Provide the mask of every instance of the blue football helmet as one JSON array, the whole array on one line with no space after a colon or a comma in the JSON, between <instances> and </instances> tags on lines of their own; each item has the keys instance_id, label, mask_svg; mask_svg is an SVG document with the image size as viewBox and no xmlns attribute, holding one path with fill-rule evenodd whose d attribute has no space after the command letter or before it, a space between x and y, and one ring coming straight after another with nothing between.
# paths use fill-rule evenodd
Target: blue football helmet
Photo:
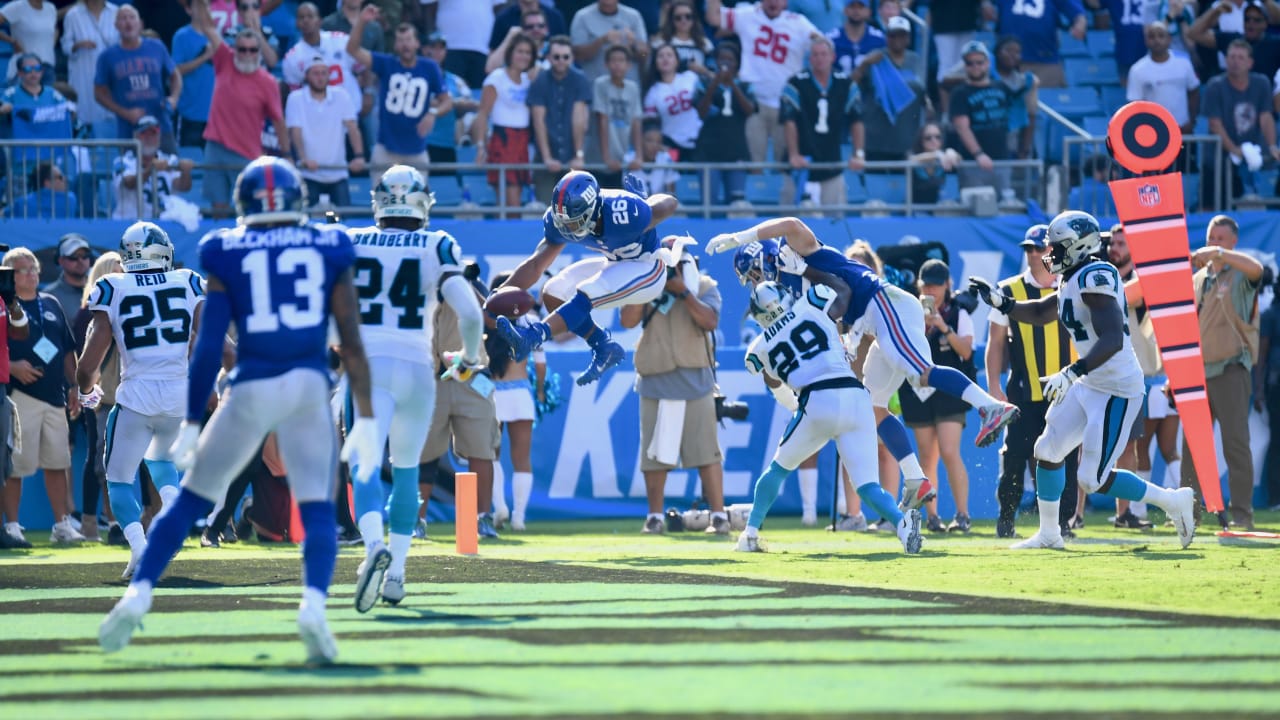
<instances>
[{"instance_id":1,"label":"blue football helmet","mask_svg":"<svg viewBox=\"0 0 1280 720\"><path fill-rule=\"evenodd\" d=\"M126 272L158 271L167 272L173 268L174 247L166 232L156 224L144 221L133 223L123 234L120 243L120 253L122 257L122 264Z\"/></svg>"},{"instance_id":2,"label":"blue football helmet","mask_svg":"<svg viewBox=\"0 0 1280 720\"><path fill-rule=\"evenodd\" d=\"M565 235L576 238L584 238L593 231L599 216L601 203L599 185L595 177L590 173L582 171L571 171L560 179L553 190L552 217L555 227Z\"/></svg>"},{"instance_id":3,"label":"blue football helmet","mask_svg":"<svg viewBox=\"0 0 1280 720\"><path fill-rule=\"evenodd\" d=\"M780 252L780 247L776 240L767 239L752 242L737 248L734 257L734 269L742 285L754 286L762 282L772 282L777 280L779 272L778 263Z\"/></svg>"},{"instance_id":4,"label":"blue football helmet","mask_svg":"<svg viewBox=\"0 0 1280 720\"><path fill-rule=\"evenodd\" d=\"M307 194L305 182L292 163L284 159L271 156L263 156L252 162L241 172L236 181L234 200L239 223L247 225L292 222L303 223L309 218L306 209Z\"/></svg>"}]
</instances>

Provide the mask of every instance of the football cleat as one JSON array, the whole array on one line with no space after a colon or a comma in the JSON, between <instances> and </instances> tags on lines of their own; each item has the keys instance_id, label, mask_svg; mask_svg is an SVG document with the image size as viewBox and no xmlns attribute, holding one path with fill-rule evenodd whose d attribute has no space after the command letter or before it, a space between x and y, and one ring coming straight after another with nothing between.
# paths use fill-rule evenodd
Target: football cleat
<instances>
[{"instance_id":1,"label":"football cleat","mask_svg":"<svg viewBox=\"0 0 1280 720\"><path fill-rule=\"evenodd\" d=\"M760 539L758 535L751 534L745 529L739 536L735 549L737 552L768 552L767 547Z\"/></svg>"},{"instance_id":2,"label":"football cleat","mask_svg":"<svg viewBox=\"0 0 1280 720\"><path fill-rule=\"evenodd\" d=\"M803 526L810 527L817 525L817 515L816 510L803 510L802 515L801 522Z\"/></svg>"},{"instance_id":3,"label":"football cleat","mask_svg":"<svg viewBox=\"0 0 1280 720\"><path fill-rule=\"evenodd\" d=\"M577 386L584 386L599 379L606 371L619 364L625 357L625 351L621 345L611 340L592 349L592 364L576 380Z\"/></svg>"},{"instance_id":4,"label":"football cleat","mask_svg":"<svg viewBox=\"0 0 1280 720\"><path fill-rule=\"evenodd\" d=\"M131 556L121 577L124 580L131 580L139 562L140 562L145 546L137 549L131 549Z\"/></svg>"},{"instance_id":5,"label":"football cleat","mask_svg":"<svg viewBox=\"0 0 1280 720\"><path fill-rule=\"evenodd\" d=\"M665 531L665 526L661 517L649 517L646 520L642 528L642 533L647 534L663 534Z\"/></svg>"},{"instance_id":6,"label":"football cleat","mask_svg":"<svg viewBox=\"0 0 1280 720\"><path fill-rule=\"evenodd\" d=\"M356 610L361 613L366 613L376 604L385 573L391 562L391 554L382 542L378 542L371 549L365 560L361 563L357 571L358 578L354 602Z\"/></svg>"},{"instance_id":7,"label":"football cleat","mask_svg":"<svg viewBox=\"0 0 1280 720\"><path fill-rule=\"evenodd\" d=\"M865 515L861 513L852 516L845 514L841 514L837 522L833 525L826 526L827 531L851 532L855 531L864 532L868 530L868 524Z\"/></svg>"},{"instance_id":8,"label":"football cleat","mask_svg":"<svg viewBox=\"0 0 1280 720\"><path fill-rule=\"evenodd\" d=\"M524 514L517 513L512 515L510 521L510 526L512 530L521 532L526 530L526 519Z\"/></svg>"},{"instance_id":9,"label":"football cleat","mask_svg":"<svg viewBox=\"0 0 1280 720\"><path fill-rule=\"evenodd\" d=\"M1186 487L1173 491L1174 497L1165 510L1177 531L1181 545L1184 549L1190 545L1194 537L1196 529L1196 524L1194 515L1196 503L1194 489Z\"/></svg>"},{"instance_id":10,"label":"football cleat","mask_svg":"<svg viewBox=\"0 0 1280 720\"><path fill-rule=\"evenodd\" d=\"M919 510L911 509L906 512L896 526L897 534L904 548L905 554L916 554L920 552L923 542L921 531L922 520Z\"/></svg>"},{"instance_id":11,"label":"football cleat","mask_svg":"<svg viewBox=\"0 0 1280 720\"><path fill-rule=\"evenodd\" d=\"M312 663L330 663L335 659L338 653L336 641L327 624L323 605L317 606L311 605L304 600L300 606L297 621L299 633L307 652L307 662Z\"/></svg>"},{"instance_id":12,"label":"football cleat","mask_svg":"<svg viewBox=\"0 0 1280 720\"><path fill-rule=\"evenodd\" d=\"M492 514L488 513L484 513L478 516L477 528L479 537L483 538L498 539L500 536L494 526L494 522Z\"/></svg>"},{"instance_id":13,"label":"football cleat","mask_svg":"<svg viewBox=\"0 0 1280 720\"><path fill-rule=\"evenodd\" d=\"M936 489L927 477L913 479L909 478L903 480L903 499L899 506L901 510L915 509L936 498Z\"/></svg>"},{"instance_id":14,"label":"football cleat","mask_svg":"<svg viewBox=\"0 0 1280 720\"><path fill-rule=\"evenodd\" d=\"M1016 406L1006 403L1002 403L978 410L982 424L974 444L979 447L985 447L995 442L999 437L1000 431L1017 420L1020 415L1020 411Z\"/></svg>"},{"instance_id":15,"label":"football cleat","mask_svg":"<svg viewBox=\"0 0 1280 720\"><path fill-rule=\"evenodd\" d=\"M141 627L143 618L149 609L151 602L150 592L131 585L100 625L98 637L100 646L107 653L118 652L128 645L134 632Z\"/></svg>"},{"instance_id":16,"label":"football cleat","mask_svg":"<svg viewBox=\"0 0 1280 720\"><path fill-rule=\"evenodd\" d=\"M727 516L717 515L712 515L709 526L705 529L705 533L711 535L728 535L731 529L730 523Z\"/></svg>"},{"instance_id":17,"label":"football cleat","mask_svg":"<svg viewBox=\"0 0 1280 720\"><path fill-rule=\"evenodd\" d=\"M1043 549L1056 549L1060 550L1065 549L1064 539L1059 532L1051 536L1047 536L1041 529L1029 538L1009 546L1012 550Z\"/></svg>"},{"instance_id":18,"label":"football cleat","mask_svg":"<svg viewBox=\"0 0 1280 720\"><path fill-rule=\"evenodd\" d=\"M522 361L530 354L541 346L545 339L544 334L534 327L518 325L507 318L501 316L495 319L495 327L502 338L510 345L512 358L517 361Z\"/></svg>"},{"instance_id":19,"label":"football cleat","mask_svg":"<svg viewBox=\"0 0 1280 720\"><path fill-rule=\"evenodd\" d=\"M404 586L404 578L390 575L386 575L381 591L382 600L387 603L393 605L397 605L405 598L406 594Z\"/></svg>"}]
</instances>

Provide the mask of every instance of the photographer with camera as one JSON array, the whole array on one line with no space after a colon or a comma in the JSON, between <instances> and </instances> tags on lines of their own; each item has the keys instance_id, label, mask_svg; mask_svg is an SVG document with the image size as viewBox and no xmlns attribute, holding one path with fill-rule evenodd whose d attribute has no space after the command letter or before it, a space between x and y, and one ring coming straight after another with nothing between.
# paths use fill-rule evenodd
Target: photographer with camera
<instances>
[{"instance_id":1,"label":"photographer with camera","mask_svg":"<svg viewBox=\"0 0 1280 720\"><path fill-rule=\"evenodd\" d=\"M641 399L641 470L644 474L649 511L642 532L656 535L664 532L663 499L668 471L677 467L698 469L703 493L712 513L708 533L727 535L731 527L724 509L722 453L718 441L717 421L722 413L730 418L744 413L735 403L724 403L715 386L713 334L717 328L722 302L716 281L700 272L695 259L686 251L677 266L669 269L663 295L649 304L622 306L619 319L624 328L642 327L635 350L636 390ZM663 245L672 246L671 237L663 239Z\"/></svg>"},{"instance_id":2,"label":"photographer with camera","mask_svg":"<svg viewBox=\"0 0 1280 720\"><path fill-rule=\"evenodd\" d=\"M16 289L14 283L14 270L10 267L0 267L0 342L7 348L9 339L24 340L28 337L29 322L20 303L16 302ZM10 366L8 351L0 354L0 489L11 471L11 455L10 442L13 431L11 420L11 404L8 398L8 385L10 381ZM24 549L32 547L20 534L12 535L0 523L0 549ZM4 252L8 252L8 245L0 245ZM10 519L16 524L17 516Z\"/></svg>"}]
</instances>

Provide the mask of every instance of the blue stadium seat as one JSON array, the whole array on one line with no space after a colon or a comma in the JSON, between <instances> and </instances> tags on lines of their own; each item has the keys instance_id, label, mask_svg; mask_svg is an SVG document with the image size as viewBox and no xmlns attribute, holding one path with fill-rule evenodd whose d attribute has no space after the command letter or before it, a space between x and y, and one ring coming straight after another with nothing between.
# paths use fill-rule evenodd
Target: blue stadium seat
<instances>
[{"instance_id":1,"label":"blue stadium seat","mask_svg":"<svg viewBox=\"0 0 1280 720\"><path fill-rule=\"evenodd\" d=\"M429 184L431 191L434 195L437 204L443 207L453 207L461 204L464 200L462 189L456 176L440 176L432 179Z\"/></svg>"},{"instance_id":2,"label":"blue stadium seat","mask_svg":"<svg viewBox=\"0 0 1280 720\"><path fill-rule=\"evenodd\" d=\"M863 204L868 198L864 183L864 178L863 174L847 170L844 173L846 185L846 202L849 204Z\"/></svg>"},{"instance_id":3,"label":"blue stadium seat","mask_svg":"<svg viewBox=\"0 0 1280 720\"><path fill-rule=\"evenodd\" d=\"M1077 137L1074 132L1069 131L1066 126L1050 120L1046 122L1047 127L1045 131L1046 141L1041 157L1051 164L1063 162L1064 138L1069 137ZM1072 148L1072 165L1078 164L1081 160L1081 153L1085 146L1076 143Z\"/></svg>"},{"instance_id":4,"label":"blue stadium seat","mask_svg":"<svg viewBox=\"0 0 1280 720\"><path fill-rule=\"evenodd\" d=\"M974 34L974 39L983 43L990 50L994 52L996 41L996 37L994 33L989 31L981 31Z\"/></svg>"},{"instance_id":5,"label":"blue stadium seat","mask_svg":"<svg viewBox=\"0 0 1280 720\"><path fill-rule=\"evenodd\" d=\"M946 175L944 181L943 186L940 192L939 200L945 200L960 201L960 188L958 175L953 172Z\"/></svg>"},{"instance_id":6,"label":"blue stadium seat","mask_svg":"<svg viewBox=\"0 0 1280 720\"><path fill-rule=\"evenodd\" d=\"M1275 193L1277 178L1280 177L1280 169L1274 168L1259 170L1255 175L1255 190L1263 197L1275 197Z\"/></svg>"},{"instance_id":7,"label":"blue stadium seat","mask_svg":"<svg viewBox=\"0 0 1280 720\"><path fill-rule=\"evenodd\" d=\"M1196 120L1193 130L1193 134L1201 135L1209 133L1209 124L1207 116L1199 115Z\"/></svg>"},{"instance_id":8,"label":"blue stadium seat","mask_svg":"<svg viewBox=\"0 0 1280 720\"><path fill-rule=\"evenodd\" d=\"M1182 175L1182 182L1184 197L1184 206L1189 212L1194 211L1199 204L1201 183L1201 176L1196 173L1188 173Z\"/></svg>"},{"instance_id":9,"label":"blue stadium seat","mask_svg":"<svg viewBox=\"0 0 1280 720\"><path fill-rule=\"evenodd\" d=\"M190 159L198 165L204 162L204 151L203 147L195 146L183 146L178 148L177 156L182 159Z\"/></svg>"},{"instance_id":10,"label":"blue stadium seat","mask_svg":"<svg viewBox=\"0 0 1280 720\"><path fill-rule=\"evenodd\" d=\"M462 185L465 191L469 196L471 202L483 206L492 206L497 205L496 191L488 183L485 175L462 175Z\"/></svg>"},{"instance_id":11,"label":"blue stadium seat","mask_svg":"<svg viewBox=\"0 0 1280 720\"><path fill-rule=\"evenodd\" d=\"M680 173L677 178L675 186L675 195L681 205L700 206L703 201L702 173Z\"/></svg>"},{"instance_id":12,"label":"blue stadium seat","mask_svg":"<svg viewBox=\"0 0 1280 720\"><path fill-rule=\"evenodd\" d=\"M746 180L745 199L754 205L779 205L783 183L783 177L777 173L767 172L765 174L755 175L749 175Z\"/></svg>"},{"instance_id":13,"label":"blue stadium seat","mask_svg":"<svg viewBox=\"0 0 1280 720\"><path fill-rule=\"evenodd\" d=\"M476 148L473 144L469 144L457 146L457 164L470 164L474 163L476 155Z\"/></svg>"},{"instance_id":14,"label":"blue stadium seat","mask_svg":"<svg viewBox=\"0 0 1280 720\"><path fill-rule=\"evenodd\" d=\"M1084 58L1069 58L1064 61L1067 80L1073 86L1096 86L1119 85L1118 71L1113 60L1096 58L1092 59Z\"/></svg>"},{"instance_id":15,"label":"blue stadium seat","mask_svg":"<svg viewBox=\"0 0 1280 720\"><path fill-rule=\"evenodd\" d=\"M1087 33L1086 40L1086 44L1092 55L1097 58L1114 58L1116 42L1114 30L1092 30Z\"/></svg>"},{"instance_id":16,"label":"blue stadium seat","mask_svg":"<svg viewBox=\"0 0 1280 720\"><path fill-rule=\"evenodd\" d=\"M371 200L372 183L371 178L368 174L361 176L351 176L349 180L349 192L352 204L356 206L366 207Z\"/></svg>"},{"instance_id":17,"label":"blue stadium seat","mask_svg":"<svg viewBox=\"0 0 1280 720\"><path fill-rule=\"evenodd\" d=\"M1090 87L1070 87L1066 88L1044 88L1039 91L1039 99L1051 108L1073 120L1098 114L1100 109L1097 91Z\"/></svg>"},{"instance_id":18,"label":"blue stadium seat","mask_svg":"<svg viewBox=\"0 0 1280 720\"><path fill-rule=\"evenodd\" d=\"M1059 53L1063 58L1070 57L1092 57L1093 55L1089 47L1084 41L1078 40L1068 32L1064 31L1059 31Z\"/></svg>"},{"instance_id":19,"label":"blue stadium seat","mask_svg":"<svg viewBox=\"0 0 1280 720\"><path fill-rule=\"evenodd\" d=\"M1101 108L1104 113L1111 114L1117 111L1119 108L1128 103L1125 88L1118 85L1103 85L1099 90L1101 97Z\"/></svg>"},{"instance_id":20,"label":"blue stadium seat","mask_svg":"<svg viewBox=\"0 0 1280 720\"><path fill-rule=\"evenodd\" d=\"M864 174L864 182L868 199L878 199L889 205L898 205L905 204L906 198L906 178L900 174L887 175L883 174Z\"/></svg>"},{"instance_id":21,"label":"blue stadium seat","mask_svg":"<svg viewBox=\"0 0 1280 720\"><path fill-rule=\"evenodd\" d=\"M1100 138L1107 135L1109 121L1109 117L1103 116L1088 116L1082 119L1082 127L1092 136Z\"/></svg>"}]
</instances>

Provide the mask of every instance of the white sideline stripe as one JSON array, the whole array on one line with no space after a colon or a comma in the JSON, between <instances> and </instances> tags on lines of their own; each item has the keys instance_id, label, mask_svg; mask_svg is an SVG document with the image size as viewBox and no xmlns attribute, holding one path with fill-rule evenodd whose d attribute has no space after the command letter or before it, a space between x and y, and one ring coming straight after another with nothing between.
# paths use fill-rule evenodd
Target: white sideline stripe
<instances>
[{"instance_id":1,"label":"white sideline stripe","mask_svg":"<svg viewBox=\"0 0 1280 720\"><path fill-rule=\"evenodd\" d=\"M1153 222L1140 220L1129 223L1125 223L1124 227L1126 234L1143 234L1157 232L1169 229L1184 230L1186 226L1185 218L1180 218Z\"/></svg>"}]
</instances>

